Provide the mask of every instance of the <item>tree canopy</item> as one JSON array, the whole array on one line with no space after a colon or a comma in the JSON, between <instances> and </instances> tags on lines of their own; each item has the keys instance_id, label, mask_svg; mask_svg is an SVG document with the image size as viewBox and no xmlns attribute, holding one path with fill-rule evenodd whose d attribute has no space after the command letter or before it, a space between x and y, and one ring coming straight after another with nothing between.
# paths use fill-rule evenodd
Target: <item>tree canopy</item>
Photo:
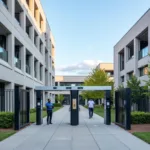
<instances>
[{"instance_id":1,"label":"tree canopy","mask_svg":"<svg viewBox=\"0 0 150 150\"><path fill-rule=\"evenodd\" d=\"M106 74L105 70L100 69L98 68L94 68L87 77L84 81L83 87L84 86L111 86L113 85L113 81L109 79L111 78ZM90 98L97 99L104 98L104 91L83 91L82 94L81 94L84 99Z\"/></svg>"},{"instance_id":2,"label":"tree canopy","mask_svg":"<svg viewBox=\"0 0 150 150\"><path fill-rule=\"evenodd\" d=\"M138 103L136 102L140 99L141 95L141 89L140 85L141 83L139 79L138 81L138 78L134 75L132 75L131 79L127 81L127 87L131 89L132 93L131 94L131 99L132 103Z\"/></svg>"},{"instance_id":3,"label":"tree canopy","mask_svg":"<svg viewBox=\"0 0 150 150\"><path fill-rule=\"evenodd\" d=\"M60 94L56 96L56 100L60 103L62 103L63 99L64 101L64 96L61 94Z\"/></svg>"}]
</instances>

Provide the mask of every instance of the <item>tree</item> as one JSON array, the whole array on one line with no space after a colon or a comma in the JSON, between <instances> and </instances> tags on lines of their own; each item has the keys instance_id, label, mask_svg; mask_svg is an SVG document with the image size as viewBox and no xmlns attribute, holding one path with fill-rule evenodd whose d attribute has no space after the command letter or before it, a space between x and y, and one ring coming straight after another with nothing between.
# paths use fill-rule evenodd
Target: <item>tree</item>
<instances>
[{"instance_id":1,"label":"tree","mask_svg":"<svg viewBox=\"0 0 150 150\"><path fill-rule=\"evenodd\" d=\"M109 77L105 72L106 71L98 68L94 68L87 77L84 81L83 87L84 86L111 86L113 85L113 81L111 81ZM84 99L93 98L93 99L97 99L104 98L104 91L83 91L85 92L81 92L83 93L81 94Z\"/></svg>"},{"instance_id":2,"label":"tree","mask_svg":"<svg viewBox=\"0 0 150 150\"><path fill-rule=\"evenodd\" d=\"M60 95L57 95L56 99L61 105L63 100L64 100L64 96L62 94L58 94Z\"/></svg>"},{"instance_id":3,"label":"tree","mask_svg":"<svg viewBox=\"0 0 150 150\"><path fill-rule=\"evenodd\" d=\"M141 83L139 79L138 81L138 78L134 75L132 75L131 79L127 81L127 87L131 89L132 93L131 94L131 102L133 103L137 103L138 101L139 99L140 101L141 95L141 89L140 85Z\"/></svg>"}]
</instances>

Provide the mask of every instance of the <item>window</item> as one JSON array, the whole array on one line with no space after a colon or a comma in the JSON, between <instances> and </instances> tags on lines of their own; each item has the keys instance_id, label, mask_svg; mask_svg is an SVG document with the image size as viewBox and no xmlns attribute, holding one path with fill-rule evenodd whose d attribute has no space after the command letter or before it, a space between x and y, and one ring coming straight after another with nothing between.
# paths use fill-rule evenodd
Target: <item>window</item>
<instances>
[{"instance_id":1,"label":"window","mask_svg":"<svg viewBox=\"0 0 150 150\"><path fill-rule=\"evenodd\" d=\"M27 5L29 6L29 0L26 0Z\"/></svg>"},{"instance_id":2,"label":"window","mask_svg":"<svg viewBox=\"0 0 150 150\"><path fill-rule=\"evenodd\" d=\"M124 76L121 76L121 82L124 82Z\"/></svg>"},{"instance_id":3,"label":"window","mask_svg":"<svg viewBox=\"0 0 150 150\"><path fill-rule=\"evenodd\" d=\"M139 46L140 44L139 48L140 46L139 51L138 58L141 59L146 56L148 55L148 29L145 29L137 38L139 41Z\"/></svg>"},{"instance_id":4,"label":"window","mask_svg":"<svg viewBox=\"0 0 150 150\"><path fill-rule=\"evenodd\" d=\"M134 41L133 41L129 43L127 47L128 49L128 53L127 51L128 56L128 60L130 60L134 55Z\"/></svg>"},{"instance_id":5,"label":"window","mask_svg":"<svg viewBox=\"0 0 150 150\"><path fill-rule=\"evenodd\" d=\"M0 0L7 9L8 9L7 2L7 0Z\"/></svg>"},{"instance_id":6,"label":"window","mask_svg":"<svg viewBox=\"0 0 150 150\"><path fill-rule=\"evenodd\" d=\"M131 72L130 73L129 71L128 76L129 81L133 75L133 71Z\"/></svg>"},{"instance_id":7,"label":"window","mask_svg":"<svg viewBox=\"0 0 150 150\"><path fill-rule=\"evenodd\" d=\"M20 46L16 45L15 45L15 66L20 69L21 69L21 65L20 54Z\"/></svg>"},{"instance_id":8,"label":"window","mask_svg":"<svg viewBox=\"0 0 150 150\"><path fill-rule=\"evenodd\" d=\"M41 40L40 39L40 44L39 48L41 55L43 52L42 53L43 44Z\"/></svg>"},{"instance_id":9,"label":"window","mask_svg":"<svg viewBox=\"0 0 150 150\"><path fill-rule=\"evenodd\" d=\"M35 30L34 32L34 44L37 48L38 44L38 34Z\"/></svg>"},{"instance_id":10,"label":"window","mask_svg":"<svg viewBox=\"0 0 150 150\"><path fill-rule=\"evenodd\" d=\"M149 74L148 73L148 66L143 66L145 67L139 68L139 75L142 76Z\"/></svg>"},{"instance_id":11,"label":"window","mask_svg":"<svg viewBox=\"0 0 150 150\"><path fill-rule=\"evenodd\" d=\"M8 62L8 52L6 50L6 36L2 35L0 35L0 59L2 59L7 62Z\"/></svg>"},{"instance_id":12,"label":"window","mask_svg":"<svg viewBox=\"0 0 150 150\"><path fill-rule=\"evenodd\" d=\"M120 54L120 71L124 70L124 49L120 52L119 56Z\"/></svg>"},{"instance_id":13,"label":"window","mask_svg":"<svg viewBox=\"0 0 150 150\"><path fill-rule=\"evenodd\" d=\"M37 78L38 76L37 77L38 72L37 74L37 66L38 68L37 64L38 66L38 60L34 58L34 77Z\"/></svg>"},{"instance_id":14,"label":"window","mask_svg":"<svg viewBox=\"0 0 150 150\"><path fill-rule=\"evenodd\" d=\"M43 68L42 64L40 64L40 81L42 81L43 77L42 73L43 71L42 72Z\"/></svg>"}]
</instances>

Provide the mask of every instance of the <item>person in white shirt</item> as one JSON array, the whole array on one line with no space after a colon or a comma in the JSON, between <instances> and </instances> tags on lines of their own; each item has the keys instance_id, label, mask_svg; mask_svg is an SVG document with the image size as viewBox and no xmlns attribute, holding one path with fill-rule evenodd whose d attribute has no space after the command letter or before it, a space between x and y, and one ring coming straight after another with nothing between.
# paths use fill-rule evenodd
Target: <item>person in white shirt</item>
<instances>
[{"instance_id":1,"label":"person in white shirt","mask_svg":"<svg viewBox=\"0 0 150 150\"><path fill-rule=\"evenodd\" d=\"M95 103L94 102L91 98L88 102L89 114L89 118L93 117L93 112Z\"/></svg>"}]
</instances>

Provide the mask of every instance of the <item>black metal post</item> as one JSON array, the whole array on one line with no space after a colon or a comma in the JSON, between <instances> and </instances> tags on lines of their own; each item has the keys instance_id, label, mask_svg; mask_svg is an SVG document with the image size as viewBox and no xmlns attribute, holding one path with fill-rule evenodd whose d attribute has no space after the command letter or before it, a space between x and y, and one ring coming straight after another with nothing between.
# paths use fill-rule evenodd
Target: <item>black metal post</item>
<instances>
[{"instance_id":1,"label":"black metal post","mask_svg":"<svg viewBox=\"0 0 150 150\"><path fill-rule=\"evenodd\" d=\"M119 96L119 92L117 91L115 91L115 122L118 123L118 116L119 110L118 112L119 106L119 100L118 102Z\"/></svg>"},{"instance_id":2,"label":"black metal post","mask_svg":"<svg viewBox=\"0 0 150 150\"><path fill-rule=\"evenodd\" d=\"M26 91L26 95L27 107L27 123L31 122L30 121L30 95L29 91Z\"/></svg>"},{"instance_id":3,"label":"black metal post","mask_svg":"<svg viewBox=\"0 0 150 150\"><path fill-rule=\"evenodd\" d=\"M111 95L110 91L106 91L105 95L106 93L105 97L104 110L104 124L109 125L111 124L111 106L110 101Z\"/></svg>"},{"instance_id":4,"label":"black metal post","mask_svg":"<svg viewBox=\"0 0 150 150\"><path fill-rule=\"evenodd\" d=\"M15 86L15 96L14 94L15 98L15 112L14 116L15 114L14 118L15 122L14 123L14 128L15 130L19 130L20 128L20 102L19 91L19 87L17 86Z\"/></svg>"},{"instance_id":5,"label":"black metal post","mask_svg":"<svg viewBox=\"0 0 150 150\"><path fill-rule=\"evenodd\" d=\"M36 125L41 125L43 123L42 110L43 109L42 102L42 92L40 91L36 91L36 100L37 98L36 103Z\"/></svg>"},{"instance_id":6,"label":"black metal post","mask_svg":"<svg viewBox=\"0 0 150 150\"><path fill-rule=\"evenodd\" d=\"M71 123L70 121L71 125L78 125L79 123L79 108L78 103L79 97L78 92L79 94L78 90L71 90L70 93L71 91L71 96L70 111L70 116L71 118L70 119Z\"/></svg>"},{"instance_id":7,"label":"black metal post","mask_svg":"<svg viewBox=\"0 0 150 150\"><path fill-rule=\"evenodd\" d=\"M130 130L131 128L131 90L128 88L124 89L126 90L125 95L125 128L126 130Z\"/></svg>"}]
</instances>

